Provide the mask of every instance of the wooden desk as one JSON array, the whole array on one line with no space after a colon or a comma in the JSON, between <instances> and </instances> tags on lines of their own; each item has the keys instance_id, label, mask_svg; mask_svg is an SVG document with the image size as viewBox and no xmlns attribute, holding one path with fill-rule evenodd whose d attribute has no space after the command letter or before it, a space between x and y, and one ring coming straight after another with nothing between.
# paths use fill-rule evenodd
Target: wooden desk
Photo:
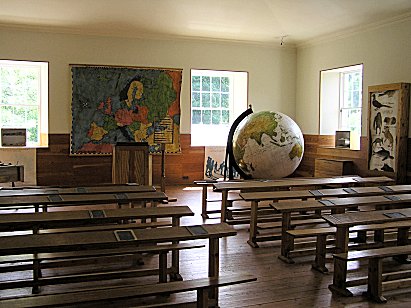
<instances>
[{"instance_id":1,"label":"wooden desk","mask_svg":"<svg viewBox=\"0 0 411 308\"><path fill-rule=\"evenodd\" d=\"M98 225L112 223L117 223L131 219L142 219L154 217L159 218L172 217L172 226L179 226L179 219L184 216L193 216L194 214L188 206L168 206L168 207L112 209L104 209L104 217L92 218L89 210L54 212L26 213L12 214L0 214L0 232L6 232L28 230L33 230L35 234L40 229L47 229L60 228L75 227L93 225Z\"/></svg>"},{"instance_id":2,"label":"wooden desk","mask_svg":"<svg viewBox=\"0 0 411 308\"><path fill-rule=\"evenodd\" d=\"M28 235L0 237L0 255L16 255L30 253L32 254L46 252L57 252L87 250L104 249L108 248L112 249L137 246L146 243L159 243L181 241L186 241L200 239L209 239L209 252L208 277L219 276L219 238L236 235L237 232L231 227L224 223L201 226L206 230L207 234L194 234L186 227L174 227L150 229L131 229L136 236L136 240L126 241L118 241L113 231L86 232L33 235ZM212 298L218 298L218 294L213 294Z\"/></svg>"},{"instance_id":3,"label":"wooden desk","mask_svg":"<svg viewBox=\"0 0 411 308\"><path fill-rule=\"evenodd\" d=\"M117 209L108 209L104 210L105 217L91 218L89 211L75 211L53 212L32 213L10 214L4 214L0 215L0 232L18 231L25 230L32 230L35 235L40 229L63 228L81 226L106 224L119 222L130 219L140 219L144 220L148 218L154 219L169 217L172 219L172 226L176 227L180 225L180 218L184 216L193 216L194 214L188 206L171 206L167 207L143 208ZM179 272L179 251L172 251L172 268L175 272L170 275L176 280L181 280Z\"/></svg>"},{"instance_id":4,"label":"wooden desk","mask_svg":"<svg viewBox=\"0 0 411 308\"><path fill-rule=\"evenodd\" d=\"M123 193L146 192L152 192L156 191L155 187L147 185L127 184L114 184L112 185L91 186L65 187L36 188L9 189L4 188L0 190L0 197L15 196L30 196L41 195L64 194L88 194L111 193Z\"/></svg>"},{"instance_id":5,"label":"wooden desk","mask_svg":"<svg viewBox=\"0 0 411 308\"><path fill-rule=\"evenodd\" d=\"M394 206L398 207L409 204L411 203L411 194L395 194L397 195L383 196L355 197L330 199L301 201L290 203L274 203L273 208L282 214L281 248L281 253L279 257L282 260L288 262L288 253L292 244L286 233L291 227L291 215L293 212L308 211L317 211L318 215L322 210L331 210L334 214L344 213L347 208L362 206L371 206L377 209L386 206ZM256 239L253 238L254 242L249 243L251 246L256 245ZM352 213L355 215L362 213L361 211L357 213ZM389 198L393 196L396 196L390 200ZM321 217L328 217L326 214ZM394 212L398 210L390 210Z\"/></svg>"},{"instance_id":6,"label":"wooden desk","mask_svg":"<svg viewBox=\"0 0 411 308\"><path fill-rule=\"evenodd\" d=\"M216 191L220 191L222 193L221 212L221 221L226 223L228 202L228 192L231 190L240 190L243 192L257 191L290 190L291 188L312 187L322 187L331 185L346 186L355 186L375 184L393 184L394 180L388 177L373 177L363 178L355 176L351 177L320 178L292 178L281 180L275 180L259 181L255 180L232 182L222 182L214 183L213 185ZM251 215L256 215L256 213L251 213Z\"/></svg>"},{"instance_id":7,"label":"wooden desk","mask_svg":"<svg viewBox=\"0 0 411 308\"><path fill-rule=\"evenodd\" d=\"M240 196L246 201L251 202L250 232L248 243L253 247L258 247L257 242L258 242L257 231L258 210L259 202L270 200L274 202L277 202L281 200L290 200L299 199L303 200L328 198L332 197L345 198L361 196L370 196L385 195L403 193L411 193L411 185L393 185L391 186L381 186L346 188L323 189L317 190L305 190L283 191L248 192L240 193ZM293 205L288 202L285 206L291 210ZM294 204L297 207L305 207L298 202ZM283 227L285 218L288 222L289 217L283 218ZM280 204L279 208L285 209ZM294 208L292 211L296 211Z\"/></svg>"},{"instance_id":8,"label":"wooden desk","mask_svg":"<svg viewBox=\"0 0 411 308\"><path fill-rule=\"evenodd\" d=\"M128 204L134 202L151 202L155 203L163 200L167 200L167 195L162 192L155 191L151 192L117 193L116 194L110 193L78 194L58 195L60 194L25 196L16 196L0 197L0 209L6 210L8 209L17 208L34 207L35 211L39 211L39 207L43 207L43 211L47 211L47 207L70 206L106 204L114 203L121 204Z\"/></svg>"},{"instance_id":9,"label":"wooden desk","mask_svg":"<svg viewBox=\"0 0 411 308\"><path fill-rule=\"evenodd\" d=\"M356 225L361 225L409 220L411 219L411 209L390 209L392 210L373 211L328 215L323 215L323 218L332 225L337 228L336 235L336 253L343 253L348 251L348 246L349 228ZM347 263L339 259L334 259L334 265L333 282L329 287L330 290L335 293L346 296L352 296L352 292L347 289ZM404 228L399 228L398 232L397 245L403 245L408 243L408 237L409 227ZM389 217L383 214L396 212L399 213L398 217Z\"/></svg>"}]
</instances>

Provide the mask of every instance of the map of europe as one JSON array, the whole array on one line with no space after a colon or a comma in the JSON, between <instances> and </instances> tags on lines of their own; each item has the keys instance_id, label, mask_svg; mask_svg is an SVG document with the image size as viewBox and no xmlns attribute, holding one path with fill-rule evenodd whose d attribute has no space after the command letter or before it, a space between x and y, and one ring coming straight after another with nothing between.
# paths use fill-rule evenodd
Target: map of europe
<instances>
[{"instance_id":1,"label":"map of europe","mask_svg":"<svg viewBox=\"0 0 411 308\"><path fill-rule=\"evenodd\" d=\"M161 148L160 143L167 143L166 152L179 152L180 148L179 139L180 115L180 94L182 75L182 70L154 69L119 67L81 66L72 66L72 115L71 154L112 154L113 146L118 142L148 142L150 153L160 152Z\"/></svg>"}]
</instances>

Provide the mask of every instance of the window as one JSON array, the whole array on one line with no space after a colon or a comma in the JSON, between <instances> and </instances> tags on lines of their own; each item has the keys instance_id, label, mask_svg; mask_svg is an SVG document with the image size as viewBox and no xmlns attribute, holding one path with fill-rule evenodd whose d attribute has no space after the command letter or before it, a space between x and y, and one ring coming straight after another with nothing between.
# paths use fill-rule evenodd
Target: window
<instances>
[{"instance_id":1,"label":"window","mask_svg":"<svg viewBox=\"0 0 411 308\"><path fill-rule=\"evenodd\" d=\"M0 128L25 128L27 133L26 145L29 147L39 147L48 145L48 62L42 62L18 61L6 60L0 60Z\"/></svg>"},{"instance_id":2,"label":"window","mask_svg":"<svg viewBox=\"0 0 411 308\"><path fill-rule=\"evenodd\" d=\"M358 65L321 71L320 111L320 135L334 135L336 130L350 131L350 149L360 150L361 123L362 105L362 85L363 65Z\"/></svg>"},{"instance_id":3,"label":"window","mask_svg":"<svg viewBox=\"0 0 411 308\"><path fill-rule=\"evenodd\" d=\"M228 133L232 123L247 107L248 72L242 72L202 70L193 70L191 72L191 146L226 146Z\"/></svg>"}]
</instances>

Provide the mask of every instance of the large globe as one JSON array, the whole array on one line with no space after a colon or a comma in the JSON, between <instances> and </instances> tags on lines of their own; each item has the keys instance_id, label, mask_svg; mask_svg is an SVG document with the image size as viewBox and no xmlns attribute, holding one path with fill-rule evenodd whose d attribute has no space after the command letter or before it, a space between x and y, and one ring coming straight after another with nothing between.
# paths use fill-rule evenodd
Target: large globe
<instances>
[{"instance_id":1,"label":"large globe","mask_svg":"<svg viewBox=\"0 0 411 308\"><path fill-rule=\"evenodd\" d=\"M252 178L259 179L276 179L288 176L293 173L300 163L302 159L304 150L304 142L302 132L296 123L288 116L279 112L269 111L263 111L250 115L242 121L236 130L233 137L233 153L236 162L244 173Z\"/></svg>"}]
</instances>

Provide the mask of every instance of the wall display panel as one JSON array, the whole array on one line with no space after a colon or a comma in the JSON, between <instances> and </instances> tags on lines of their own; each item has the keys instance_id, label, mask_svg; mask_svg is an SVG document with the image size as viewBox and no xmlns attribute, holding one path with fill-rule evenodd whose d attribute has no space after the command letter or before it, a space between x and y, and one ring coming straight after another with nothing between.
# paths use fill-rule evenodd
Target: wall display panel
<instances>
[{"instance_id":1,"label":"wall display panel","mask_svg":"<svg viewBox=\"0 0 411 308\"><path fill-rule=\"evenodd\" d=\"M374 86L370 86L368 90L369 94L369 114L368 129L369 135L368 158L368 164L369 170L383 172L385 172L395 177L398 182L405 182L406 174L407 140L408 136L409 84L403 83L396 84L391 84Z\"/></svg>"}]
</instances>

